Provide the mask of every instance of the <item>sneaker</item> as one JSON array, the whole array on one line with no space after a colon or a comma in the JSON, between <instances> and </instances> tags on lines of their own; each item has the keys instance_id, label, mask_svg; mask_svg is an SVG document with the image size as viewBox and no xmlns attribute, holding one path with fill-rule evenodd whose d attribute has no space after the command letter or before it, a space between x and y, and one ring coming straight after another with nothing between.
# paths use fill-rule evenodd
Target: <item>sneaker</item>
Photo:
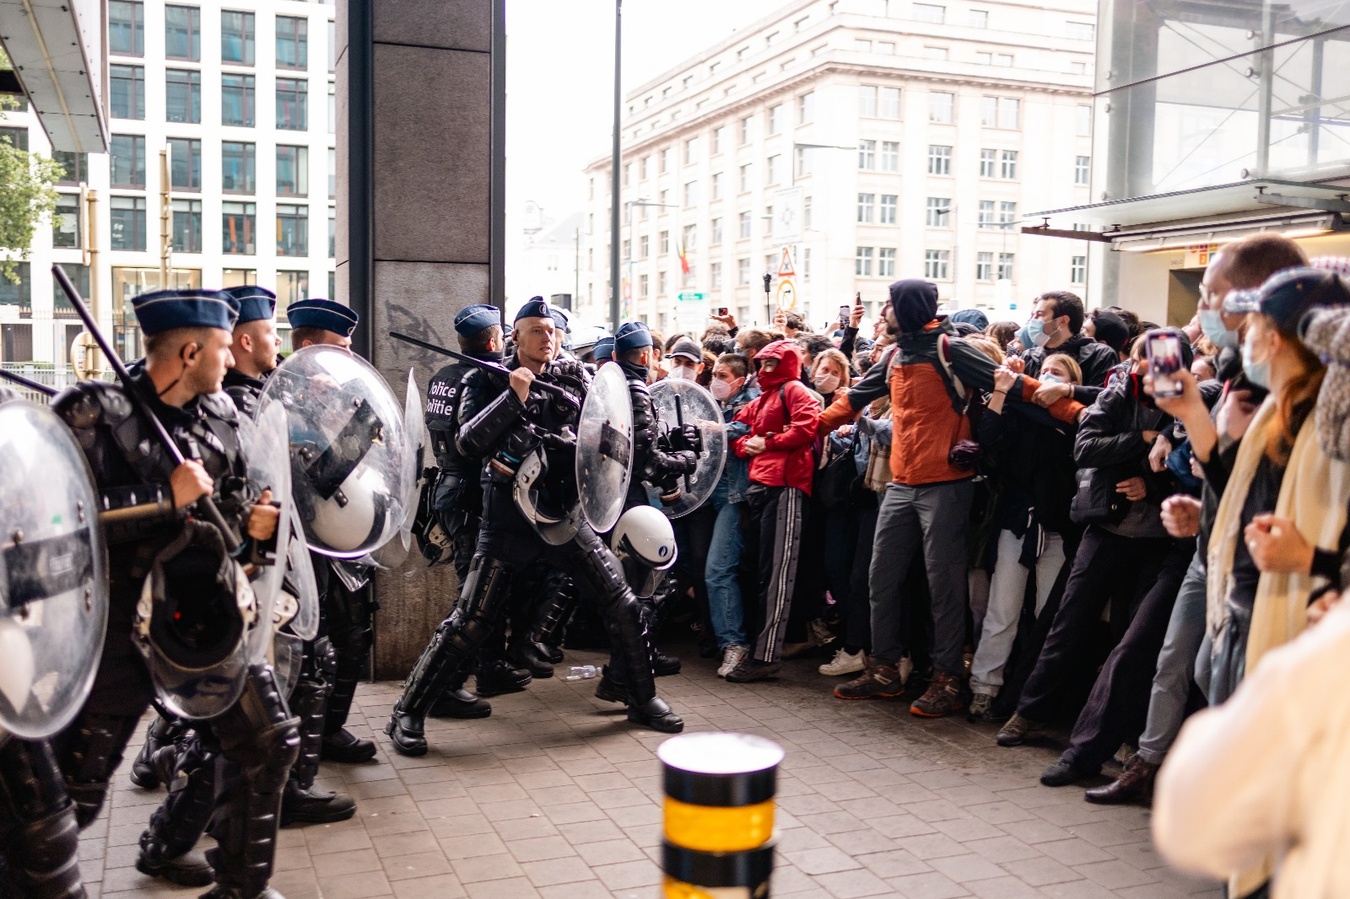
<instances>
[{"instance_id":1,"label":"sneaker","mask_svg":"<svg viewBox=\"0 0 1350 899\"><path fill-rule=\"evenodd\" d=\"M718 676L724 678L742 662L749 655L749 647L739 644L732 644L725 649L722 662L716 672Z\"/></svg>"},{"instance_id":2,"label":"sneaker","mask_svg":"<svg viewBox=\"0 0 1350 899\"><path fill-rule=\"evenodd\" d=\"M1005 723L996 736L997 745L1008 747L1020 745L1042 734L1043 725L1039 722L1024 717L1019 713L1014 713L1012 717Z\"/></svg>"},{"instance_id":3,"label":"sneaker","mask_svg":"<svg viewBox=\"0 0 1350 899\"><path fill-rule=\"evenodd\" d=\"M836 698L848 700L857 700L879 698L895 698L901 696L904 690L904 682L896 667L887 665L869 665L861 676L845 684L839 686L833 691Z\"/></svg>"},{"instance_id":4,"label":"sneaker","mask_svg":"<svg viewBox=\"0 0 1350 899\"><path fill-rule=\"evenodd\" d=\"M1044 786L1055 787L1066 786L1095 777L1100 773L1100 766L1095 770L1089 770L1077 767L1072 761L1062 757L1053 764L1044 769L1040 777L1040 781Z\"/></svg>"},{"instance_id":5,"label":"sneaker","mask_svg":"<svg viewBox=\"0 0 1350 899\"><path fill-rule=\"evenodd\" d=\"M984 719L992 706L993 696L986 693L974 693L968 707L968 715L972 720L979 719Z\"/></svg>"},{"instance_id":6,"label":"sneaker","mask_svg":"<svg viewBox=\"0 0 1350 899\"><path fill-rule=\"evenodd\" d=\"M911 705L910 714L920 717L935 718L944 717L961 711L965 707L964 684L962 677L939 671L930 681L927 689L923 695Z\"/></svg>"},{"instance_id":7,"label":"sneaker","mask_svg":"<svg viewBox=\"0 0 1350 899\"><path fill-rule=\"evenodd\" d=\"M772 661L763 661L747 656L730 672L726 676L727 682L746 683L761 680L776 676L781 668L781 663Z\"/></svg>"},{"instance_id":8,"label":"sneaker","mask_svg":"<svg viewBox=\"0 0 1350 899\"><path fill-rule=\"evenodd\" d=\"M843 647L836 651L833 660L818 667L819 674L827 676L840 676L864 671L866 667L866 653L861 649L851 655Z\"/></svg>"},{"instance_id":9,"label":"sneaker","mask_svg":"<svg viewBox=\"0 0 1350 899\"><path fill-rule=\"evenodd\" d=\"M810 620L807 626L808 634L808 640L817 646L824 647L836 642L838 638L821 618Z\"/></svg>"}]
</instances>

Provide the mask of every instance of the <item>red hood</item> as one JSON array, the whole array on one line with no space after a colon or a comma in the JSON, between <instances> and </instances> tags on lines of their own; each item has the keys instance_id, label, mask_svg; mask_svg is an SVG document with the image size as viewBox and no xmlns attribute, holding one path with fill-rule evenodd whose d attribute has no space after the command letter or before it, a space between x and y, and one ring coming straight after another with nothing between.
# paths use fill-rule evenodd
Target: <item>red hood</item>
<instances>
[{"instance_id":1,"label":"red hood","mask_svg":"<svg viewBox=\"0 0 1350 899\"><path fill-rule=\"evenodd\" d=\"M772 372L765 371L761 368L758 375L758 382L761 388L772 388L800 378L801 368L800 350L794 342L786 340L776 340L764 347L756 356L756 361L768 359L777 359L778 363Z\"/></svg>"}]
</instances>

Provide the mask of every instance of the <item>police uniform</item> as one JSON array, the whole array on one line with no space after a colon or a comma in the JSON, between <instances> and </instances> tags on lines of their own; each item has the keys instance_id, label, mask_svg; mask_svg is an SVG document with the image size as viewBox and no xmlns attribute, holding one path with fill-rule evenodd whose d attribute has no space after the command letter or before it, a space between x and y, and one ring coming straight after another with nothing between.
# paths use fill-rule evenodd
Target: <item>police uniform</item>
<instances>
[{"instance_id":1,"label":"police uniform","mask_svg":"<svg viewBox=\"0 0 1350 899\"><path fill-rule=\"evenodd\" d=\"M174 563L166 556L195 532L221 535L208 525L186 519L173 504L168 478L177 463L129 399L127 391L138 391L185 457L197 459L214 482L214 501L227 522L245 534L252 503L233 403L219 394L198 395L179 408L159 401L148 370L122 385L83 381L60 394L51 406L71 428L84 451L107 508L138 507L134 520L108 526L110 589L108 631L93 688L79 715L52 743L82 828L94 820L106 796L108 780L155 691L147 665L131 636L146 577L158 566ZM192 789L172 792L141 839L140 869L192 885L218 884L208 895L212 899L278 896L267 887L274 855L276 818L283 785L298 748L298 731L268 665L249 661L241 695L229 708L198 729L205 751L223 754L211 831L219 846L208 854L210 867L189 855L211 811L173 814L183 799L201 800ZM146 336L186 327L231 329L238 309L232 297L216 291L158 291L132 299L136 314ZM157 652L152 623L149 652Z\"/></svg>"},{"instance_id":2,"label":"police uniform","mask_svg":"<svg viewBox=\"0 0 1350 899\"><path fill-rule=\"evenodd\" d=\"M255 286L227 288L224 292L235 298L239 306L239 316L236 326L259 320L270 320L274 318L276 299L274 292ZM232 368L227 371L223 381L223 387L241 413L250 418L255 417L257 402L270 371L262 373L261 377L255 378L245 374L237 368Z\"/></svg>"},{"instance_id":3,"label":"police uniform","mask_svg":"<svg viewBox=\"0 0 1350 899\"><path fill-rule=\"evenodd\" d=\"M524 404L508 386L490 396L486 390L469 401L482 409L464 423L456 439L460 452L489 459L482 472L483 517L476 551L455 609L439 628L412 671L386 728L400 754L420 755L428 751L422 723L432 703L452 677L471 663L478 649L499 623L513 572L542 561L569 570L597 601L612 641L621 647L632 673L627 683L629 720L668 732L679 732L684 724L656 694L640 610L613 554L584 521L575 522L576 534L561 545L548 544L517 504L513 491L517 468L536 451L542 453L551 473L542 478L557 508L575 510L575 483L570 482L576 445L566 437L575 428L589 378L580 362L550 365L541 377L563 388L565 398L531 389ZM550 309L541 299L525 303L515 319L547 317Z\"/></svg>"},{"instance_id":4,"label":"police uniform","mask_svg":"<svg viewBox=\"0 0 1350 899\"><path fill-rule=\"evenodd\" d=\"M364 581L367 574L354 563L336 560L313 552L312 559L320 596L321 610L320 637L328 638L336 658L326 705L321 751L322 758L343 763L365 762L374 757L377 749L373 741L358 738L345 729L358 682L367 671L372 640L372 601L365 586L351 590L333 567L342 565L355 580ZM293 329L314 328L350 338L359 322L359 316L346 306L327 299L305 299L287 306L287 317Z\"/></svg>"}]
</instances>

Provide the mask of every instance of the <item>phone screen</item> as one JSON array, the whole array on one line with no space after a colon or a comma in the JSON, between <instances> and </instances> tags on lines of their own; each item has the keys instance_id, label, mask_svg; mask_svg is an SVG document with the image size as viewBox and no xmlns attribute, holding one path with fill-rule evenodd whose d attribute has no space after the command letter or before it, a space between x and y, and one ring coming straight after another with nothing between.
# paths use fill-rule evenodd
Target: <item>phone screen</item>
<instances>
[{"instance_id":1,"label":"phone screen","mask_svg":"<svg viewBox=\"0 0 1350 899\"><path fill-rule=\"evenodd\" d=\"M1147 343L1147 353L1153 385L1153 394L1158 397L1172 397L1179 396L1185 391L1182 384L1175 376L1184 366L1184 362L1180 340L1173 334L1160 334L1149 337Z\"/></svg>"},{"instance_id":2,"label":"phone screen","mask_svg":"<svg viewBox=\"0 0 1350 899\"><path fill-rule=\"evenodd\" d=\"M849 322L851 310L848 305L839 305L839 321L842 326L846 326Z\"/></svg>"},{"instance_id":3,"label":"phone screen","mask_svg":"<svg viewBox=\"0 0 1350 899\"><path fill-rule=\"evenodd\" d=\"M722 316L726 316L728 313L728 307L718 307L718 315Z\"/></svg>"}]
</instances>

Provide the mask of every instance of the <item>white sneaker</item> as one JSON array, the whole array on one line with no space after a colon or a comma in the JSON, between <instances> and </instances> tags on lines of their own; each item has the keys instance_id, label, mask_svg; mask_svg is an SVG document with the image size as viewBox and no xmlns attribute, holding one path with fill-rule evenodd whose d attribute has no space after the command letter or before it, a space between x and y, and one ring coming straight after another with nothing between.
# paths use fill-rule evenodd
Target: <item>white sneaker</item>
<instances>
[{"instance_id":1,"label":"white sneaker","mask_svg":"<svg viewBox=\"0 0 1350 899\"><path fill-rule=\"evenodd\" d=\"M749 647L733 643L725 649L722 663L717 670L717 675L724 678L742 662L749 654Z\"/></svg>"},{"instance_id":2,"label":"white sneaker","mask_svg":"<svg viewBox=\"0 0 1350 899\"><path fill-rule=\"evenodd\" d=\"M830 676L839 676L860 672L866 669L866 653L861 649L852 655L844 649L840 648L830 662L821 665L817 668L821 675Z\"/></svg>"}]
</instances>

